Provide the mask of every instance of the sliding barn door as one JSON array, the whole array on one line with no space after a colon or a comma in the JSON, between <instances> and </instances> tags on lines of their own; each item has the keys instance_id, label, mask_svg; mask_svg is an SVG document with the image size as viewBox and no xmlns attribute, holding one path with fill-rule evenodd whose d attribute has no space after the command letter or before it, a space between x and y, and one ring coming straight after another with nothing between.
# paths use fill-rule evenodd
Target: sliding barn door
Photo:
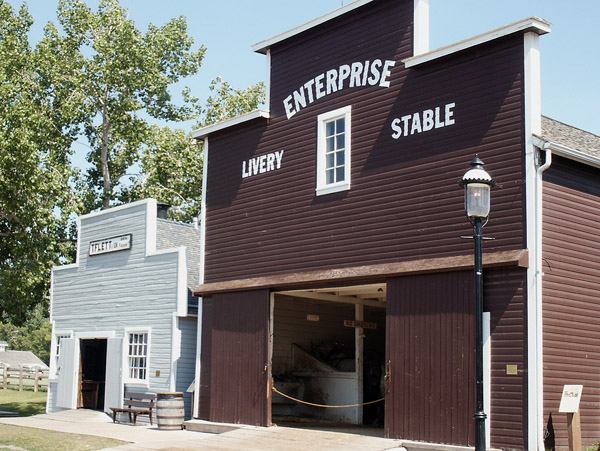
<instances>
[{"instance_id":1,"label":"sliding barn door","mask_svg":"<svg viewBox=\"0 0 600 451\"><path fill-rule=\"evenodd\" d=\"M211 315L210 414L210 421L268 426L271 420L271 395L269 383L270 374L269 341L270 297L268 289L252 291L218 294L211 297Z\"/></svg>"},{"instance_id":2,"label":"sliding barn door","mask_svg":"<svg viewBox=\"0 0 600 451\"><path fill-rule=\"evenodd\" d=\"M473 273L469 271L454 272L400 277L388 280L386 358L387 368L385 433L387 437L448 444L470 446L474 445L474 430L472 416L476 409L475 394L475 339Z\"/></svg>"}]
</instances>

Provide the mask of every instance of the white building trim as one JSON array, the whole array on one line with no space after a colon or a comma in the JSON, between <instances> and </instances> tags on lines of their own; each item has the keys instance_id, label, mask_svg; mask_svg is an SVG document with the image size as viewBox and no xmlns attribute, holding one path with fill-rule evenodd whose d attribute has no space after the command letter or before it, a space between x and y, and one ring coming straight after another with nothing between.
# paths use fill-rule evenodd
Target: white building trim
<instances>
[{"instance_id":1,"label":"white building trim","mask_svg":"<svg viewBox=\"0 0 600 451\"><path fill-rule=\"evenodd\" d=\"M204 138L213 133L239 124L260 118L265 118L267 119L271 116L268 110L258 109L227 120L192 131L192 137L196 139Z\"/></svg>"},{"instance_id":2,"label":"white building trim","mask_svg":"<svg viewBox=\"0 0 600 451\"><path fill-rule=\"evenodd\" d=\"M414 25L413 48L413 56L417 56L429 52L430 42L429 13L429 0L414 0Z\"/></svg>"},{"instance_id":3,"label":"white building trim","mask_svg":"<svg viewBox=\"0 0 600 451\"><path fill-rule=\"evenodd\" d=\"M278 43L301 33L349 12L367 4L374 0L357 0L333 11L310 21L304 24L287 31L276 36L253 45L252 50L259 53L266 53L269 48Z\"/></svg>"},{"instance_id":4,"label":"white building trim","mask_svg":"<svg viewBox=\"0 0 600 451\"><path fill-rule=\"evenodd\" d=\"M543 371L542 314L541 283L542 271L539 265L541 250L541 238L536 235L541 228L541 214L536 213L541 211L541 198L539 197L541 178L536 166L536 148L533 135L541 134L541 79L539 33L527 32L524 36L524 100L525 116L525 161L526 229L527 245L529 252L529 267L527 271L527 352L528 418L528 450L544 450L543 437Z\"/></svg>"},{"instance_id":5,"label":"white building trim","mask_svg":"<svg viewBox=\"0 0 600 451\"><path fill-rule=\"evenodd\" d=\"M518 32L532 32L537 35L541 35L551 32L551 23L543 19L535 17L530 17L479 35L437 49L421 55L417 55L403 60L406 68L414 67L419 65L472 47Z\"/></svg>"}]
</instances>

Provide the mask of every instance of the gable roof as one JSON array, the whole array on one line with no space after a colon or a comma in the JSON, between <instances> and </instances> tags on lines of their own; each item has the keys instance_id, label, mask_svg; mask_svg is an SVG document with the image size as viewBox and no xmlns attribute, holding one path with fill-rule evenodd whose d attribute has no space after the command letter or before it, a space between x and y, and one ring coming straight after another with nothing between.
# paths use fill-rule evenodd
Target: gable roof
<instances>
[{"instance_id":1,"label":"gable roof","mask_svg":"<svg viewBox=\"0 0 600 451\"><path fill-rule=\"evenodd\" d=\"M34 354L30 351L4 351L0 353L0 364L4 364L14 368L19 368L20 366L31 367L39 367L43 369L48 369L48 366Z\"/></svg>"}]
</instances>

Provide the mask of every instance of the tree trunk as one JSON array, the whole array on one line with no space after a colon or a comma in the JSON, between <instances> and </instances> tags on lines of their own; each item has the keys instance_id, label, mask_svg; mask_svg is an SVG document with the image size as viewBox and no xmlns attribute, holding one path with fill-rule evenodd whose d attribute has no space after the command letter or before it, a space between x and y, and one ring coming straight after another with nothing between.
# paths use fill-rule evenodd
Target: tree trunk
<instances>
[{"instance_id":1,"label":"tree trunk","mask_svg":"<svg viewBox=\"0 0 600 451\"><path fill-rule=\"evenodd\" d=\"M112 195L112 189L108 164L108 146L110 130L110 121L108 115L108 108L106 103L108 99L105 99L105 102L103 110L103 129L101 147L101 165L103 181L103 209L109 208Z\"/></svg>"}]
</instances>

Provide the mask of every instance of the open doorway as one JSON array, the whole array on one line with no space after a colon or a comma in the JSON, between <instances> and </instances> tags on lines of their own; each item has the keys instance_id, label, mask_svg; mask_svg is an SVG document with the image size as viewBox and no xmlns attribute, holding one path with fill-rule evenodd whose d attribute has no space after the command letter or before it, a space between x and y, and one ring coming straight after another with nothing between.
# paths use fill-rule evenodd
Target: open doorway
<instances>
[{"instance_id":1,"label":"open doorway","mask_svg":"<svg viewBox=\"0 0 600 451\"><path fill-rule=\"evenodd\" d=\"M383 384L385 351L386 299L386 283L365 285L276 292L273 296L272 332L272 374L275 390L272 400L273 423L292 422L337 425L363 425L383 427L384 406L382 401L362 407L364 402L375 401L384 397ZM312 404L332 406L348 405L353 407L336 408L320 407L301 403L282 396L277 391L296 399Z\"/></svg>"},{"instance_id":2,"label":"open doorway","mask_svg":"<svg viewBox=\"0 0 600 451\"><path fill-rule=\"evenodd\" d=\"M78 408L100 410L104 409L106 373L107 343L107 339L81 339L80 344L81 359L80 357Z\"/></svg>"}]
</instances>

